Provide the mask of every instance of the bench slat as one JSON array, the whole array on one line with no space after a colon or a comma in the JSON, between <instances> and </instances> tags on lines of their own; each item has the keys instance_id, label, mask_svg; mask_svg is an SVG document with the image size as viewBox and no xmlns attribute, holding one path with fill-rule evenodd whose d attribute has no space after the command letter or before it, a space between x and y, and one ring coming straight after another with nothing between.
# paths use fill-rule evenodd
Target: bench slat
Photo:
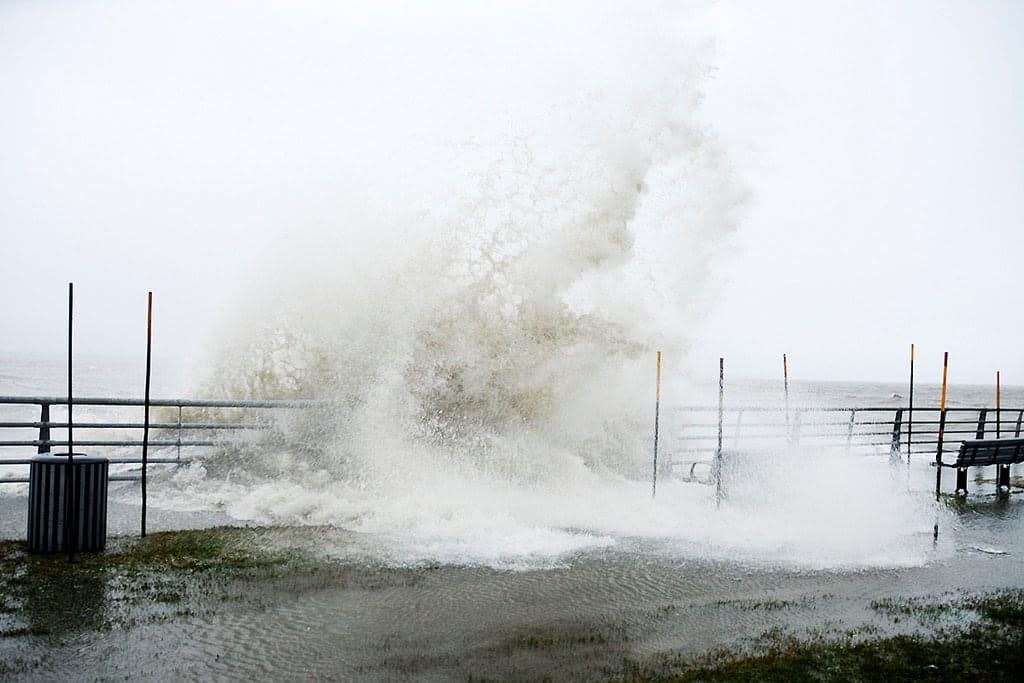
<instances>
[{"instance_id":1,"label":"bench slat","mask_svg":"<svg viewBox=\"0 0 1024 683\"><path fill-rule=\"evenodd\" d=\"M956 462L953 467L961 468L975 466L1003 465L1016 464L1024 462L1024 438L1009 438L1007 439L979 439L962 441Z\"/></svg>"}]
</instances>

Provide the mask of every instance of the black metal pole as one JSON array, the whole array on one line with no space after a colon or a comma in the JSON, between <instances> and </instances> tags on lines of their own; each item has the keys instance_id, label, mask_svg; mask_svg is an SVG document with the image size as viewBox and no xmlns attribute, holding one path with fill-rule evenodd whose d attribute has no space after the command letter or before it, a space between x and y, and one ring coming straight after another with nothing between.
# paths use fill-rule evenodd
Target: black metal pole
<instances>
[{"instance_id":1,"label":"black metal pole","mask_svg":"<svg viewBox=\"0 0 1024 683\"><path fill-rule=\"evenodd\" d=\"M658 453L659 429L660 397L661 365L661 350L656 353L656 397L655 410L654 433L653 456L652 489L652 498L656 497L656 490L658 463L657 461Z\"/></svg>"},{"instance_id":2,"label":"black metal pole","mask_svg":"<svg viewBox=\"0 0 1024 683\"><path fill-rule=\"evenodd\" d=\"M72 481L74 469L73 454L74 450L73 429L73 289L73 283L69 283L68 294L68 351L67 355L68 377L67 416L68 428L68 464L65 479L65 513L64 517L65 535L65 544L68 554L68 562L75 562L75 536L74 531L76 502L74 498L75 488Z\"/></svg>"},{"instance_id":3,"label":"black metal pole","mask_svg":"<svg viewBox=\"0 0 1024 683\"><path fill-rule=\"evenodd\" d=\"M936 481L936 501L940 499L942 459L944 436L944 431L946 420L946 401L948 381L948 352L944 352L944 356L942 385L940 397L940 414L937 438L936 457L937 478ZM937 522L936 524L936 536L937 534Z\"/></svg>"},{"instance_id":4,"label":"black metal pole","mask_svg":"<svg viewBox=\"0 0 1024 683\"><path fill-rule=\"evenodd\" d=\"M719 370L719 391L718 414L718 427L715 470L716 472L716 505L720 505L721 499L721 477L722 455L723 433L723 414L724 392L724 358L720 357Z\"/></svg>"},{"instance_id":5,"label":"black metal pole","mask_svg":"<svg viewBox=\"0 0 1024 683\"><path fill-rule=\"evenodd\" d=\"M790 428L789 398L788 387L788 363L787 354L783 353L784 386L784 394L785 414L787 437L787 441L791 441L792 436Z\"/></svg>"},{"instance_id":6,"label":"black metal pole","mask_svg":"<svg viewBox=\"0 0 1024 683\"><path fill-rule=\"evenodd\" d=\"M890 456L894 458L898 458L900 453L901 445L902 424L903 408L896 408L893 423L893 430L890 451Z\"/></svg>"},{"instance_id":7,"label":"black metal pole","mask_svg":"<svg viewBox=\"0 0 1024 683\"><path fill-rule=\"evenodd\" d=\"M152 326L152 292L148 292L147 301L147 328L146 332L147 338L144 401L144 425L142 451L142 462L141 485L142 498L141 521L141 536L146 537L147 507L147 480L149 423L150 405Z\"/></svg>"},{"instance_id":8,"label":"black metal pole","mask_svg":"<svg viewBox=\"0 0 1024 683\"><path fill-rule=\"evenodd\" d=\"M910 375L909 398L908 420L907 427L908 441L907 458L909 467L912 451L913 414L914 382L915 346L912 342L910 352Z\"/></svg>"},{"instance_id":9,"label":"black metal pole","mask_svg":"<svg viewBox=\"0 0 1024 683\"><path fill-rule=\"evenodd\" d=\"M41 405L40 416L39 442L37 453L50 453L50 445L51 435L49 423L50 423L50 404L42 401Z\"/></svg>"},{"instance_id":10,"label":"black metal pole","mask_svg":"<svg viewBox=\"0 0 1024 683\"><path fill-rule=\"evenodd\" d=\"M937 439L936 460L936 501L940 501L941 485L942 461L942 456L944 436L944 431L946 420L946 402L948 382L948 360L949 354L945 351L944 356L942 385L940 397L940 414ZM938 521L939 510L936 510L936 520L934 524L933 536L933 540L937 542L939 530Z\"/></svg>"}]
</instances>

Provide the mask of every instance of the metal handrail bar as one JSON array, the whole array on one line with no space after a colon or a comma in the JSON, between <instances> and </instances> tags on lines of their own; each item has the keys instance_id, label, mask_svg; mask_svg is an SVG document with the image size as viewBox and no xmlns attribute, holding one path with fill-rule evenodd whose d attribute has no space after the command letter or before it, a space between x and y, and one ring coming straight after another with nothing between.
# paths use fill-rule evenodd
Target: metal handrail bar
<instances>
[{"instance_id":1,"label":"metal handrail bar","mask_svg":"<svg viewBox=\"0 0 1024 683\"><path fill-rule=\"evenodd\" d=\"M137 475L108 475L107 480L111 482L117 482L138 481L142 478ZM17 478L0 478L0 484L15 483L30 483L30 479L27 477L19 477Z\"/></svg>"},{"instance_id":2,"label":"metal handrail bar","mask_svg":"<svg viewBox=\"0 0 1024 683\"><path fill-rule=\"evenodd\" d=\"M788 408L790 413L801 412L848 412L853 409L859 412L893 412L900 409L907 410L907 405L896 405L892 406L846 407L812 406L796 406ZM733 406L725 405L725 412L744 411L782 413L786 412L786 407L760 406L740 405ZM675 406L668 409L674 412L717 412L717 406L708 406ZM994 413L997 408L981 406L973 407L965 406L947 407L945 412L976 412L984 409ZM914 412L925 411L940 412L938 407L921 407L915 406ZM1015 408L1001 407L999 412L1017 412L1023 409L1019 407Z\"/></svg>"},{"instance_id":3,"label":"metal handrail bar","mask_svg":"<svg viewBox=\"0 0 1024 683\"><path fill-rule=\"evenodd\" d=\"M750 434L746 433L742 434L745 439L772 439L785 438L789 436L788 432L780 432L770 433L756 433ZM712 440L716 439L716 435L712 434L684 435L674 436L673 441L693 441ZM834 432L801 432L801 438L835 438L839 436L845 437L847 435ZM863 432L855 432L853 437L886 436L891 435L891 430L886 431ZM915 438L915 443L919 441Z\"/></svg>"},{"instance_id":4,"label":"metal handrail bar","mask_svg":"<svg viewBox=\"0 0 1024 683\"><path fill-rule=\"evenodd\" d=\"M232 408L303 408L329 404L332 402L316 399L260 400L202 399L150 399L150 406L163 407L209 407ZM0 396L0 404L17 405L64 405L68 403L67 397L51 396ZM111 406L145 406L145 401L141 399L89 397L74 397L74 405Z\"/></svg>"},{"instance_id":5,"label":"metal handrail bar","mask_svg":"<svg viewBox=\"0 0 1024 683\"><path fill-rule=\"evenodd\" d=\"M710 427L704 427L696 428L692 425L681 425L674 430L680 432L686 432L690 434L705 434L715 438L715 430ZM859 422L854 426L859 427L863 426L876 428L888 426L890 432L870 432L863 430L856 430L853 434L882 433L892 433L893 422L873 423L867 423ZM943 431L947 434L972 434L977 431L975 422L969 423L958 423L957 426L970 427L965 429L947 429ZM815 433L811 430L821 427L834 427L835 431L846 430L849 425L824 425L804 422L804 433ZM759 425L763 428L777 427L776 435L788 433L784 424L775 425ZM938 433L936 429L923 429L920 433L924 435ZM914 429L920 425L915 419L913 423ZM744 430L743 436L755 436ZM827 430L818 433L829 433ZM758 425L742 425L745 427ZM676 438L685 438L683 435ZM907 421L902 423L906 425Z\"/></svg>"},{"instance_id":6,"label":"metal handrail bar","mask_svg":"<svg viewBox=\"0 0 1024 683\"><path fill-rule=\"evenodd\" d=\"M685 454L703 452L715 452L716 448L712 447L710 448L690 448L683 450L676 450L676 453ZM873 442L864 442L852 444L861 447L868 447L872 446L887 447L891 445L889 441L875 441ZM957 452L959 448L959 442L950 445L947 449L944 444L944 452ZM913 454L924 453L935 455L935 448L924 450L914 450ZM755 448L742 448L744 452L748 451L767 450L778 450L768 447L762 447L761 449ZM923 445L930 443L935 444L937 441L927 442L923 441L919 442L915 439L915 446L919 443ZM842 446L836 444L837 449Z\"/></svg>"},{"instance_id":7,"label":"metal handrail bar","mask_svg":"<svg viewBox=\"0 0 1024 683\"><path fill-rule=\"evenodd\" d=\"M265 429L266 425L256 424L207 423L174 423L149 423L149 429L195 429L252 430ZM75 429L145 429L144 423L127 423L75 422L73 425ZM0 422L0 428L21 429L54 428L59 429L68 427L67 422L36 422Z\"/></svg>"},{"instance_id":8,"label":"metal handrail bar","mask_svg":"<svg viewBox=\"0 0 1024 683\"><path fill-rule=\"evenodd\" d=\"M179 464L191 462L191 459L160 458L147 458L148 464ZM108 464L142 464L142 458L107 458ZM0 465L30 465L34 461L31 459L20 458L16 459L0 459ZM6 481L0 478L0 482ZM76 445L79 443L76 439Z\"/></svg>"},{"instance_id":9,"label":"metal handrail bar","mask_svg":"<svg viewBox=\"0 0 1024 683\"><path fill-rule=\"evenodd\" d=\"M708 439L716 438L715 433L690 433L685 435L678 435L673 438L678 441ZM788 432L784 431L770 432L751 434L744 432L744 438L775 438L788 436ZM839 431L801 431L801 437L828 436L836 436ZM852 436L876 436L891 435L892 429L884 431L855 431ZM960 434L975 434L977 429L964 429L960 430L944 430L945 435ZM932 436L938 433L931 430L931 432L921 432L920 436ZM915 436L919 433L915 432L914 443L923 442ZM906 442L905 434L900 436L901 442Z\"/></svg>"},{"instance_id":10,"label":"metal handrail bar","mask_svg":"<svg viewBox=\"0 0 1024 683\"><path fill-rule=\"evenodd\" d=\"M786 427L785 422L743 422L744 428L751 427ZM808 421L803 424L816 427L831 426L847 428L849 421L837 422L826 422ZM698 428L717 429L717 423L693 423L685 422L680 425L689 428ZM882 424L892 425L892 420L885 422L858 422L857 425Z\"/></svg>"},{"instance_id":11,"label":"metal handrail bar","mask_svg":"<svg viewBox=\"0 0 1024 683\"><path fill-rule=\"evenodd\" d=\"M690 459L685 459L686 457L696 453L708 453L713 455L717 450L716 446L715 447L705 448L688 450L677 454L682 460L670 459L671 464L677 464L681 462L689 463L694 461ZM742 449L744 453L777 453L779 449L768 447L755 447L753 448L746 448ZM888 446L888 442L873 442L875 443L861 444L863 446ZM842 448L838 444L835 448ZM927 452L934 453L932 450Z\"/></svg>"},{"instance_id":12,"label":"metal handrail bar","mask_svg":"<svg viewBox=\"0 0 1024 683\"><path fill-rule=\"evenodd\" d=\"M89 440L75 439L73 443L77 446L107 446L116 447L143 446L143 440ZM20 440L18 441L0 441L0 447L67 446L68 440ZM154 440L150 439L147 444L154 447L165 446L213 446L221 443L216 441L200 441Z\"/></svg>"},{"instance_id":13,"label":"metal handrail bar","mask_svg":"<svg viewBox=\"0 0 1024 683\"><path fill-rule=\"evenodd\" d=\"M948 425L951 424L959 424L961 425L976 424L977 420L975 419L961 420L955 420L947 419L944 424ZM917 420L915 416L914 424L925 424L938 425L942 421L934 420ZM867 424L867 422L858 422L858 424ZM974 412L979 412L985 409L980 409ZM888 424L892 424L889 420ZM917 412L916 407L914 412Z\"/></svg>"}]
</instances>

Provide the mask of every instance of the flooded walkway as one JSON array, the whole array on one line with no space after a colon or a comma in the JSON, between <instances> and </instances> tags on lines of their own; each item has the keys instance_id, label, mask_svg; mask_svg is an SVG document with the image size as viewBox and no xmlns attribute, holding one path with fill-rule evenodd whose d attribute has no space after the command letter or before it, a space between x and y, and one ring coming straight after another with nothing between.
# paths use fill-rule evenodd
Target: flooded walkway
<instances>
[{"instance_id":1,"label":"flooded walkway","mask_svg":"<svg viewBox=\"0 0 1024 683\"><path fill-rule=\"evenodd\" d=\"M471 677L518 678L606 678L619 672L625 660L642 662L666 653L698 654L719 647L742 646L776 628L799 635L857 630L874 635L913 631L921 626L912 620L896 621L876 607L886 599L938 597L1024 586L1024 550L1020 536L1024 499L1015 495L1007 502L979 497L956 512L957 528L948 532L953 546L919 567L845 571L818 571L681 558L653 541L625 539L614 548L590 551L566 558L558 567L519 571L440 565L388 566L363 555L368 541L360 535L328 528L269 528L256 532L260 544L268 548L297 548L317 560L313 567L290 573L214 581L174 603L178 611L140 609L129 625L108 630L73 627L43 635L17 634L0 639L3 660L31 678L236 679L257 676L280 680L318 678L461 680ZM120 599L116 591L99 591L107 601Z\"/></svg>"}]
</instances>

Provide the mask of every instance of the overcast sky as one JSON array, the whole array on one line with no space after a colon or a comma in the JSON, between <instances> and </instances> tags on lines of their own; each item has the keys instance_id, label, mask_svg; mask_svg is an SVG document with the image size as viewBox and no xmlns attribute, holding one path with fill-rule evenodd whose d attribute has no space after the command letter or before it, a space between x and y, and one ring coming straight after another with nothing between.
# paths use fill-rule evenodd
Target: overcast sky
<instances>
[{"instance_id":1,"label":"overcast sky","mask_svg":"<svg viewBox=\"0 0 1024 683\"><path fill-rule=\"evenodd\" d=\"M708 88L707 113L754 193L739 242L742 252L723 273L728 281L717 315L708 323L704 349L720 349L738 371L754 374L767 367L778 373L780 351L788 351L797 376L883 379L904 377L908 343L917 342L923 378L939 381L942 351L950 351L953 380L989 383L998 368L1006 379L1024 385L1023 317L1024 275L1019 262L1024 246L1024 2L868 2L819 2L721 3L711 13L718 44L717 75Z\"/></svg>"},{"instance_id":2,"label":"overcast sky","mask_svg":"<svg viewBox=\"0 0 1024 683\"><path fill-rule=\"evenodd\" d=\"M783 350L789 353L796 378L901 380L911 340L919 344L922 378L938 380L942 350L952 352L955 382L988 382L999 368L1006 383L1024 384L1024 276L1024 2L721 2L695 13L715 42L701 117L718 135L751 199L727 257L715 267L715 310L695 331L694 358L726 356L735 375L777 377ZM0 352L58 352L62 349L65 285L75 280L81 353L136 353L143 338L144 292L157 291L159 352L200 353L257 266L301 219L320 220L332 201L330 149L318 156L264 143L258 159L251 154L270 126L283 140L311 135L294 101L330 119L332 102L291 70L298 55L312 74L338 65L318 63L317 40L344 24L344 13L319 14L317 3L261 3L257 13L246 3L198 3L179 13L177 3L8 2L0 9ZM240 59L259 45L266 61Z\"/></svg>"}]
</instances>

